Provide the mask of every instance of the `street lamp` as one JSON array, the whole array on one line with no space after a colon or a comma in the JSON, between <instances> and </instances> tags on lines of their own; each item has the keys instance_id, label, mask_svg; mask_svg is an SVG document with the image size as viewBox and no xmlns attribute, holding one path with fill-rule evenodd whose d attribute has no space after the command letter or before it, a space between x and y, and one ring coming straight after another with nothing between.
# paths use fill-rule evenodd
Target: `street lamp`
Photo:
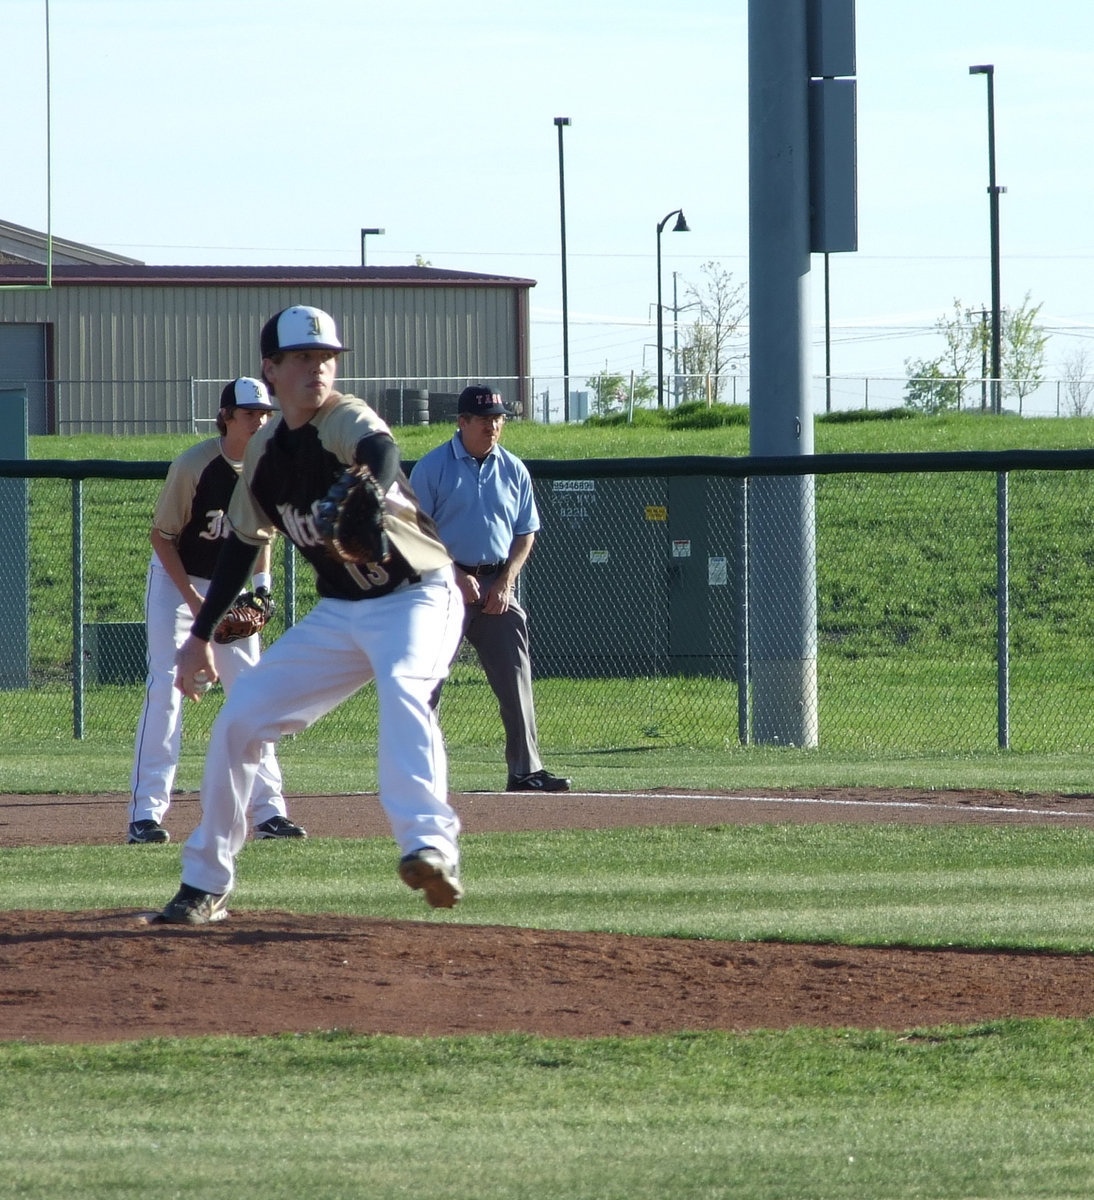
<instances>
[{"instance_id":1,"label":"street lamp","mask_svg":"<svg viewBox=\"0 0 1094 1200\"><path fill-rule=\"evenodd\" d=\"M987 82L989 182L988 187L990 215L991 291L991 353L992 411L997 414L1001 413L1001 338L1002 334L1000 268L999 221L999 195L1007 190L996 185L994 101L994 67L991 63L969 66L969 75L986 75Z\"/></svg>"},{"instance_id":2,"label":"street lamp","mask_svg":"<svg viewBox=\"0 0 1094 1200\"><path fill-rule=\"evenodd\" d=\"M567 271L566 240L563 128L572 124L571 119L567 117L555 117L554 122L558 132L558 151L559 175L561 259L562 313L563 347L563 409L564 421L568 422L570 418L570 390L569 365Z\"/></svg>"},{"instance_id":3,"label":"street lamp","mask_svg":"<svg viewBox=\"0 0 1094 1200\"><path fill-rule=\"evenodd\" d=\"M666 224L673 216L677 217L672 232L686 232L690 231L682 210L678 209L670 211L657 225L657 340L657 386L658 408L664 408L663 365L663 326L661 252L661 235Z\"/></svg>"},{"instance_id":4,"label":"street lamp","mask_svg":"<svg viewBox=\"0 0 1094 1200\"><path fill-rule=\"evenodd\" d=\"M384 228L372 228L361 228L361 265L363 268L366 264L366 237L369 235L382 235L386 232Z\"/></svg>"}]
</instances>

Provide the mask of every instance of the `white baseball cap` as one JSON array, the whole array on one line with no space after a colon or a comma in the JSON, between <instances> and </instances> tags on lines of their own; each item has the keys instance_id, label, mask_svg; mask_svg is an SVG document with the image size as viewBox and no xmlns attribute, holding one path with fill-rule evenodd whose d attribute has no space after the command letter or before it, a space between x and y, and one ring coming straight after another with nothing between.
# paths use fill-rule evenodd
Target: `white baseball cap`
<instances>
[{"instance_id":1,"label":"white baseball cap","mask_svg":"<svg viewBox=\"0 0 1094 1200\"><path fill-rule=\"evenodd\" d=\"M308 306L298 305L283 310L271 317L262 328L260 339L260 351L263 358L269 358L281 352L310 349L324 349L342 352L345 348L339 338L333 317L320 309Z\"/></svg>"},{"instance_id":2,"label":"white baseball cap","mask_svg":"<svg viewBox=\"0 0 1094 1200\"><path fill-rule=\"evenodd\" d=\"M228 384L221 393L220 406L223 409L235 408L252 410L273 411L274 407L270 399L266 385L261 380L248 377L240 377Z\"/></svg>"}]
</instances>

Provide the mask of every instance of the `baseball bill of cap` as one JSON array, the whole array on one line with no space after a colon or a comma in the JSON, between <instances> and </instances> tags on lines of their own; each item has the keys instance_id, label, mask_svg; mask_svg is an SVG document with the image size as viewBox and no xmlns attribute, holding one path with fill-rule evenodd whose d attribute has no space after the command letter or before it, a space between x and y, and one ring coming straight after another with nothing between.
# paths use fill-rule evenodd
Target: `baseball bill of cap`
<instances>
[{"instance_id":1,"label":"baseball bill of cap","mask_svg":"<svg viewBox=\"0 0 1094 1200\"><path fill-rule=\"evenodd\" d=\"M269 358L281 352L310 349L323 349L341 352L346 349L339 339L334 319L327 313L314 307L298 305L283 310L271 317L262 328L260 339L260 350L262 357Z\"/></svg>"},{"instance_id":2,"label":"baseball bill of cap","mask_svg":"<svg viewBox=\"0 0 1094 1200\"><path fill-rule=\"evenodd\" d=\"M220 407L224 409L233 408L273 411L274 407L271 401L265 384L260 380L249 377L240 377L225 386L221 394Z\"/></svg>"},{"instance_id":3,"label":"baseball bill of cap","mask_svg":"<svg viewBox=\"0 0 1094 1200\"><path fill-rule=\"evenodd\" d=\"M458 414L487 416L502 415L511 415L509 410L505 405L501 395L485 385L471 385L464 389L459 398L458 407Z\"/></svg>"}]
</instances>

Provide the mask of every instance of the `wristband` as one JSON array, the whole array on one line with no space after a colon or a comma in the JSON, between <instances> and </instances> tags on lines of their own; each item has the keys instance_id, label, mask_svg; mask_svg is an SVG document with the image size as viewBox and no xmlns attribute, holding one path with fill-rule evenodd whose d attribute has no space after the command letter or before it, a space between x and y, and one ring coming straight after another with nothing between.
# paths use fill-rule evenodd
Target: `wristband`
<instances>
[{"instance_id":1,"label":"wristband","mask_svg":"<svg viewBox=\"0 0 1094 1200\"><path fill-rule=\"evenodd\" d=\"M268 572L258 572L253 575L252 582L255 590L264 589L268 592L272 586L272 575Z\"/></svg>"}]
</instances>

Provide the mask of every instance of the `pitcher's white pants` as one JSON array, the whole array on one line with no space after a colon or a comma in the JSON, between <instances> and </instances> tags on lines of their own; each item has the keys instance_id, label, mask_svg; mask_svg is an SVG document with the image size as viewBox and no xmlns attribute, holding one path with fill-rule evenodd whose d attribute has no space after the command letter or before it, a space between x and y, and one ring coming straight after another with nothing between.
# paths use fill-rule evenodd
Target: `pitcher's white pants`
<instances>
[{"instance_id":1,"label":"pitcher's white pants","mask_svg":"<svg viewBox=\"0 0 1094 1200\"><path fill-rule=\"evenodd\" d=\"M287 630L235 684L213 726L202 785L202 820L182 849L182 882L207 893L224 894L233 888L235 860L247 833L245 805L265 741L306 729L372 679L376 684L379 708L378 777L379 797L401 855L426 846L441 850L453 867L458 865L459 818L448 802L447 757L430 696L446 674L462 633L463 603L448 566L379 598L349 601L324 598L296 625Z\"/></svg>"},{"instance_id":2,"label":"pitcher's white pants","mask_svg":"<svg viewBox=\"0 0 1094 1200\"><path fill-rule=\"evenodd\" d=\"M147 576L146 607L148 666L144 703L137 730L131 781L130 822L151 819L161 824L169 806L180 753L183 695L174 685L176 652L188 635L194 617L157 557L153 557ZM287 812L283 794L283 779L271 742L264 746L256 773L251 817L256 825ZM225 645L213 644L214 664L226 695L230 693L240 675L258 662L261 649L258 635ZM206 579L190 576L197 591L204 596L210 582Z\"/></svg>"}]
</instances>

